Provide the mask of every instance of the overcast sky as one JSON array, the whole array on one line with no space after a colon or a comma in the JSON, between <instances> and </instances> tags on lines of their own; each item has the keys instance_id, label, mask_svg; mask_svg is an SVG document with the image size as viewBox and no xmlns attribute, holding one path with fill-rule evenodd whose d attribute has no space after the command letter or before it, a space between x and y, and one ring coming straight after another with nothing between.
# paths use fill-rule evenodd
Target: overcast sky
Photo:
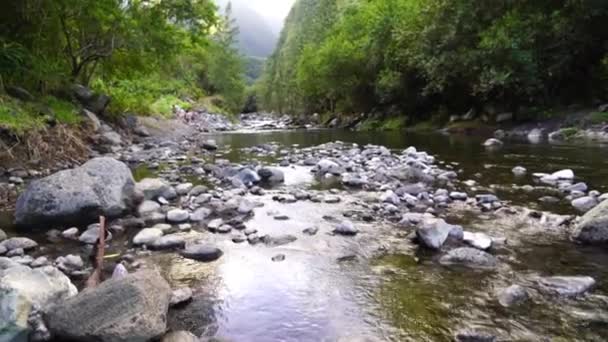
<instances>
[{"instance_id":1,"label":"overcast sky","mask_svg":"<svg viewBox=\"0 0 608 342\"><path fill-rule=\"evenodd\" d=\"M295 1L296 0L230 0L233 6L246 6L256 11L266 20L268 25L278 32L282 26L283 21L288 14ZM216 0L219 4L223 5L229 1L227 0Z\"/></svg>"}]
</instances>

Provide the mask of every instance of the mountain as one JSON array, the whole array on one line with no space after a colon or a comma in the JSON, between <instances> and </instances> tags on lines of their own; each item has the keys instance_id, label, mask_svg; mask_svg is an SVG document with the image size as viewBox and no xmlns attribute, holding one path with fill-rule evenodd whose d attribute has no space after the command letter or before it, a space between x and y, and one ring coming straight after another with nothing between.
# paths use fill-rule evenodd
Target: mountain
<instances>
[{"instance_id":1,"label":"mountain","mask_svg":"<svg viewBox=\"0 0 608 342\"><path fill-rule=\"evenodd\" d=\"M285 9L289 9L292 0L282 0L280 4L274 0L216 0L222 14L228 2L232 3L232 15L239 27L238 44L239 50L244 54L248 56L261 57L268 57L273 51L277 42L279 33L283 25L284 16L287 14Z\"/></svg>"}]
</instances>

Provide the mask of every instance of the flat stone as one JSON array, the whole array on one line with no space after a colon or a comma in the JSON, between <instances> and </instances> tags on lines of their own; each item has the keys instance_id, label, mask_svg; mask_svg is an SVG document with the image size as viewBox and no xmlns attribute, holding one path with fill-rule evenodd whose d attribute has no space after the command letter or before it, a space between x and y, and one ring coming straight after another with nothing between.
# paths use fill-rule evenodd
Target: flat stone
<instances>
[{"instance_id":1,"label":"flat stone","mask_svg":"<svg viewBox=\"0 0 608 342\"><path fill-rule=\"evenodd\" d=\"M291 219L289 217L289 216L282 214L278 214L280 215L275 215L273 218L276 220L283 221Z\"/></svg>"},{"instance_id":2,"label":"flat stone","mask_svg":"<svg viewBox=\"0 0 608 342\"><path fill-rule=\"evenodd\" d=\"M8 251L12 250L17 249L29 250L37 247L38 243L28 238L24 237L12 237L0 242L0 246L3 246Z\"/></svg>"},{"instance_id":3,"label":"flat stone","mask_svg":"<svg viewBox=\"0 0 608 342\"><path fill-rule=\"evenodd\" d=\"M493 333L480 329L474 329L469 328L465 329L462 329L456 332L454 336L454 342L493 342L497 341L497 337Z\"/></svg>"},{"instance_id":4,"label":"flat stone","mask_svg":"<svg viewBox=\"0 0 608 342\"><path fill-rule=\"evenodd\" d=\"M492 238L487 235L483 233L477 232L474 233L465 231L463 234L463 241L473 247L477 248L481 250L485 250L489 249L492 245Z\"/></svg>"},{"instance_id":5,"label":"flat stone","mask_svg":"<svg viewBox=\"0 0 608 342\"><path fill-rule=\"evenodd\" d=\"M145 200L139 205L138 210L138 215L143 217L155 212L159 211L161 207L159 203L155 201L147 200Z\"/></svg>"},{"instance_id":6,"label":"flat stone","mask_svg":"<svg viewBox=\"0 0 608 342\"><path fill-rule=\"evenodd\" d=\"M553 173L551 176L560 180L570 180L574 179L575 176L573 171L570 169L565 169Z\"/></svg>"},{"instance_id":7,"label":"flat stone","mask_svg":"<svg viewBox=\"0 0 608 342\"><path fill-rule=\"evenodd\" d=\"M202 244L194 244L186 247L186 249L181 253L183 257L199 261L205 262L209 262L214 261L220 258L224 253L218 248L210 245Z\"/></svg>"},{"instance_id":8,"label":"flat stone","mask_svg":"<svg viewBox=\"0 0 608 342\"><path fill-rule=\"evenodd\" d=\"M472 267L495 267L497 264L497 260L493 255L475 248L466 247L462 247L451 250L440 258L440 263L446 265L460 265Z\"/></svg>"},{"instance_id":9,"label":"flat stone","mask_svg":"<svg viewBox=\"0 0 608 342\"><path fill-rule=\"evenodd\" d=\"M575 297L583 294L595 286L596 282L594 278L587 276L556 276L552 277L546 277L538 279L539 290L544 293L552 295L557 295L567 297Z\"/></svg>"},{"instance_id":10,"label":"flat stone","mask_svg":"<svg viewBox=\"0 0 608 342\"><path fill-rule=\"evenodd\" d=\"M597 199L595 197L585 196L586 197L581 197L573 200L571 201L571 205L580 212L584 213L587 212L595 207L598 203Z\"/></svg>"},{"instance_id":11,"label":"flat stone","mask_svg":"<svg viewBox=\"0 0 608 342\"><path fill-rule=\"evenodd\" d=\"M274 256L270 259L274 262L279 262L284 261L286 257L285 256L284 254L278 254Z\"/></svg>"},{"instance_id":12,"label":"flat stone","mask_svg":"<svg viewBox=\"0 0 608 342\"><path fill-rule=\"evenodd\" d=\"M524 176L527 172L526 168L519 166L517 166L513 168L512 171L513 174L518 177Z\"/></svg>"},{"instance_id":13,"label":"flat stone","mask_svg":"<svg viewBox=\"0 0 608 342\"><path fill-rule=\"evenodd\" d=\"M191 214L190 215L190 221L195 222L199 222L203 221L209 217L212 213L210 209L202 207L197 209Z\"/></svg>"},{"instance_id":14,"label":"flat stone","mask_svg":"<svg viewBox=\"0 0 608 342\"><path fill-rule=\"evenodd\" d=\"M179 249L184 248L186 242L184 237L173 234L168 234L170 235L165 235L158 238L147 244L151 249L163 250L166 249Z\"/></svg>"},{"instance_id":15,"label":"flat stone","mask_svg":"<svg viewBox=\"0 0 608 342\"><path fill-rule=\"evenodd\" d=\"M266 235L261 238L262 242L268 246L273 247L279 246L283 245L288 244L297 240L297 237L296 237L292 235L287 234L283 235L273 236Z\"/></svg>"},{"instance_id":16,"label":"flat stone","mask_svg":"<svg viewBox=\"0 0 608 342\"><path fill-rule=\"evenodd\" d=\"M193 184L191 183L183 183L176 186L175 189L178 195L182 196L188 194L191 190L193 188Z\"/></svg>"},{"instance_id":17,"label":"flat stone","mask_svg":"<svg viewBox=\"0 0 608 342\"><path fill-rule=\"evenodd\" d=\"M78 239L79 229L75 227L73 227L63 231L61 234L64 238L69 239Z\"/></svg>"},{"instance_id":18,"label":"flat stone","mask_svg":"<svg viewBox=\"0 0 608 342\"><path fill-rule=\"evenodd\" d=\"M163 236L163 231L157 228L145 228L138 232L133 239L133 244L138 245L147 245L151 244L156 240Z\"/></svg>"},{"instance_id":19,"label":"flat stone","mask_svg":"<svg viewBox=\"0 0 608 342\"><path fill-rule=\"evenodd\" d=\"M167 212L167 221L171 223L181 223L186 221L190 218L190 214L187 210L179 209L173 209Z\"/></svg>"}]
</instances>

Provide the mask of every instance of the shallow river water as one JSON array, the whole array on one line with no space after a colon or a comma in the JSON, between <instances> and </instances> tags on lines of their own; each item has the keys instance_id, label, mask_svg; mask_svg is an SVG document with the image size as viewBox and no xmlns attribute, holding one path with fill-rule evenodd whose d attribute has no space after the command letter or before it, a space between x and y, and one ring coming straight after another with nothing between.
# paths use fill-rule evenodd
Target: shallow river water
<instances>
[{"instance_id":1,"label":"shallow river water","mask_svg":"<svg viewBox=\"0 0 608 342\"><path fill-rule=\"evenodd\" d=\"M275 248L260 245L236 244L225 238L209 236L225 253L217 262L204 264L182 258L173 253L155 253L146 258L146 262L159 265L173 287L191 286L195 293L193 302L169 313L169 326L174 329L187 329L199 335L214 336L236 341L450 341L455 330L465 327L481 327L497 333L501 341L608 341L608 292L608 249L577 246L565 234L525 235L525 223L472 215L453 213L448 222L462 224L466 230L481 231L515 238L515 242L494 250L502 265L497 270L485 271L440 266L436 261L438 255L420 250L405 240L408 232L381 221L366 223L356 222L361 233L352 238L330 236L332 226L322 216L340 217L343 212L356 209L350 204L359 194L343 192L341 204L331 205L302 201L291 204L279 204L272 200L272 188L267 195L255 199L264 203L246 224L257 229L260 234L292 234L299 238L295 242ZM385 132L318 131L282 131L209 135L221 146L219 157L235 161L250 160L240 148L272 142L287 146L311 146L338 140L364 145L370 143L398 149L414 146L420 151L426 151L459 172L459 180L474 179L482 189L494 189L498 197L515 205L562 214L575 213L567 202L544 206L536 200L545 193L516 190L513 185L532 184L532 177L515 178L510 170L517 165L527 167L529 176L534 172L551 172L566 168L574 169L577 179L602 192L608 191L608 148L596 145L555 145L510 141L499 151L485 151L481 137ZM503 308L496 301L495 290L515 283L527 285L533 276L586 275L596 278L597 286L590 296L580 299L557 299L538 297L519 307ZM320 188L306 168L285 168L286 182L283 188ZM289 216L289 221L277 221L266 213L275 210ZM302 230L311 226L320 227L317 236L306 236ZM281 262L272 262L271 257L283 253L286 258Z\"/></svg>"},{"instance_id":2,"label":"shallow river water","mask_svg":"<svg viewBox=\"0 0 608 342\"><path fill-rule=\"evenodd\" d=\"M328 236L331 226L320 217L324 215L339 215L350 208L347 200L336 206L303 202L287 205L274 204L269 194L262 200L266 206L256 209L254 218L246 224L263 233L288 233L298 236L297 242L278 248L253 247L218 241L227 254L212 265L199 265L171 255L158 256L157 260L173 283L194 286L200 288L193 303L172 315L172 324L177 328L187 328L202 334L219 336L236 341L450 341L455 329L471 326L488 328L498 334L501 340L524 341L598 341L608 339L608 302L603 295L608 295L608 250L577 246L565 236L526 236L513 245L496 250L503 264L497 271L479 271L441 267L436 262L436 255L419 251L403 241L405 234L388 223L367 223L356 238L347 239ZM544 207L536 200L544 194L513 190L513 185L532 184L532 177L515 178L510 170L516 165L525 166L529 172L550 172L569 167L593 189L605 191L608 185L608 148L596 145L556 145L510 141L502 150L491 152L482 147L483 138L465 136L421 135L394 132L374 133L338 131L280 131L252 134L240 133L211 136L221 145L231 147L223 157L234 161L249 160L239 149L273 141L286 146L297 144L301 148L338 140L363 145L369 143L400 149L411 146L430 153L459 171L460 180L474 179L482 186L495 188L499 197L514 204L564 214L574 213L567 202ZM532 276L591 275L599 282L590 299L564 300L537 298L520 307L506 309L497 304L494 293L496 289L515 283L526 284ZM523 228L514 223L455 214L454 223L462 223L466 229L499 232ZM318 184L305 171L286 169L286 187L318 188ZM290 216L291 220L279 223L265 213L273 208ZM319 235L312 237L302 235L302 229L312 225L320 227ZM287 255L285 262L272 262L271 257L279 253Z\"/></svg>"}]
</instances>

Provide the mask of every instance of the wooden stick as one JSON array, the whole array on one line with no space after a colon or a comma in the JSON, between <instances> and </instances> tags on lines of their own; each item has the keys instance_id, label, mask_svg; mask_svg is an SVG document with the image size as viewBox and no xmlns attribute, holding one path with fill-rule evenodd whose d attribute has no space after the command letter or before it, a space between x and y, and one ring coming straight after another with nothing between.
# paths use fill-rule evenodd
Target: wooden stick
<instances>
[{"instance_id":1,"label":"wooden stick","mask_svg":"<svg viewBox=\"0 0 608 342\"><path fill-rule=\"evenodd\" d=\"M100 221L99 236L97 242L93 251L92 259L93 263L94 271L88 279L86 283L86 288L91 288L95 287L100 284L102 280L103 262L105 251L105 238L106 234L105 223L105 216L99 216Z\"/></svg>"}]
</instances>

